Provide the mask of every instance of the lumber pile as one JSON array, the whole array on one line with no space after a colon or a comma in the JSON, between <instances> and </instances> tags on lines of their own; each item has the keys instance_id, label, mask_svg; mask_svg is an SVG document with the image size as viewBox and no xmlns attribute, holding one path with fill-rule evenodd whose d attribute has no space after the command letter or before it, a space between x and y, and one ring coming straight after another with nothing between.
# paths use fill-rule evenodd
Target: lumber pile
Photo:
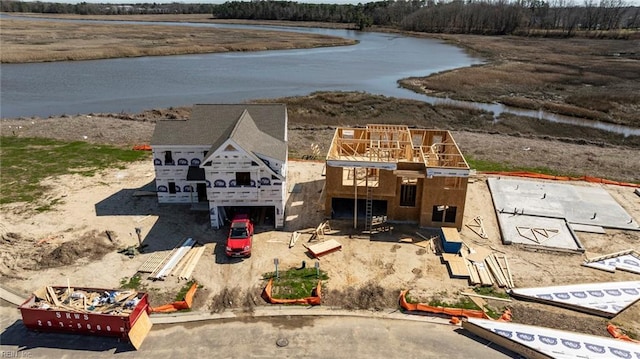
<instances>
[{"instance_id":1,"label":"lumber pile","mask_svg":"<svg viewBox=\"0 0 640 359\"><path fill-rule=\"evenodd\" d=\"M487 249L480 247L473 249L465 245L466 248L461 253L465 260L470 262L466 264L470 274L470 283L486 286L496 285L500 287L513 288L514 286L512 274L510 270L507 258L504 254L500 255Z\"/></svg>"},{"instance_id":2,"label":"lumber pile","mask_svg":"<svg viewBox=\"0 0 640 359\"><path fill-rule=\"evenodd\" d=\"M46 310L59 310L72 312L85 313L105 314L110 315L129 316L137 305L139 301L139 293L134 290L120 291L112 290L90 289L75 289L71 287L64 288L47 286L38 290L33 293L35 300L30 307Z\"/></svg>"},{"instance_id":3,"label":"lumber pile","mask_svg":"<svg viewBox=\"0 0 640 359\"><path fill-rule=\"evenodd\" d=\"M174 268L171 273L172 277L177 275L179 280L190 280L192 273L204 252L205 248L204 246L193 246Z\"/></svg>"},{"instance_id":4,"label":"lumber pile","mask_svg":"<svg viewBox=\"0 0 640 359\"><path fill-rule=\"evenodd\" d=\"M482 247L472 248L465 244L458 254L442 253L442 261L448 266L449 272L452 277L463 278L468 278L470 283L474 285L491 286L495 285L505 288L513 288L514 284L508 261L506 256Z\"/></svg>"},{"instance_id":5,"label":"lumber pile","mask_svg":"<svg viewBox=\"0 0 640 359\"><path fill-rule=\"evenodd\" d=\"M150 274L149 279L154 280L164 280L167 276L171 274L175 268L180 262L185 255L189 252L196 243L192 238L188 238L181 243L181 244L177 246L161 265L160 265Z\"/></svg>"}]
</instances>

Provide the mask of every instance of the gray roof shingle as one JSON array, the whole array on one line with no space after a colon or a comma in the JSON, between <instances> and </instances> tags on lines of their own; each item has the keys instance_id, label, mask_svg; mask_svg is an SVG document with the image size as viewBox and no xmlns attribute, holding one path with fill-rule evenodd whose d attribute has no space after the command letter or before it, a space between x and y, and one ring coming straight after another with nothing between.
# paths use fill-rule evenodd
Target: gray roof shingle
<instances>
[{"instance_id":1,"label":"gray roof shingle","mask_svg":"<svg viewBox=\"0 0 640 359\"><path fill-rule=\"evenodd\" d=\"M210 146L211 151L217 149L227 139L232 138L246 150L286 161L286 106L282 104L197 104L193 106L190 119L186 120L162 120L157 122L151 142L151 146L164 145L186 146L193 145Z\"/></svg>"}]
</instances>

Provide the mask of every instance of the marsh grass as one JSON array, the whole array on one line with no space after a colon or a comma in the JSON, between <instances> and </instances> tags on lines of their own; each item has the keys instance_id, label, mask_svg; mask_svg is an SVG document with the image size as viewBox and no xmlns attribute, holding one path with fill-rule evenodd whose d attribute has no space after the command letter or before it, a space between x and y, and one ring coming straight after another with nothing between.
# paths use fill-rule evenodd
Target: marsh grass
<instances>
[{"instance_id":1,"label":"marsh grass","mask_svg":"<svg viewBox=\"0 0 640 359\"><path fill-rule=\"evenodd\" d=\"M355 44L356 40L339 38L325 35L288 32L212 28L185 26L163 26L150 23L141 25L104 24L77 22L62 22L2 19L2 29L0 61L4 63L15 63L78 60L131 57L243 51L253 51L350 45Z\"/></svg>"},{"instance_id":2,"label":"marsh grass","mask_svg":"<svg viewBox=\"0 0 640 359\"><path fill-rule=\"evenodd\" d=\"M149 153L142 151L136 151L123 149L105 145L96 145L83 142L66 142L49 139L35 138L1 137L0 153L2 173L0 184L0 204L16 202L33 202L38 210L43 211L50 209L56 204L56 200L42 201L46 188L40 182L48 177L70 174L76 174L84 176L93 176L97 171L120 166L124 163L138 161L149 157Z\"/></svg>"}]
</instances>

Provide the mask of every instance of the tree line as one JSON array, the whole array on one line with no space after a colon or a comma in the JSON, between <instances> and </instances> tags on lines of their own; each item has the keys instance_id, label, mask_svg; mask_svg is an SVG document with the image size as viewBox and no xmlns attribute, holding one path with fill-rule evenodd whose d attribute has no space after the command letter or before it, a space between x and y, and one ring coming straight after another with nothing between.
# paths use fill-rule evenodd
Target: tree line
<instances>
[{"instance_id":1,"label":"tree line","mask_svg":"<svg viewBox=\"0 0 640 359\"><path fill-rule=\"evenodd\" d=\"M220 4L193 4L179 3L163 4L151 3L118 5L86 3L70 4L0 0L1 12L14 12L97 14L153 14L157 13L188 14L211 14L213 18L226 19L309 21L355 24L361 30L371 26L389 27L402 30L422 32L499 35L573 36L579 32L604 33L614 31L620 36L627 34L624 30L640 30L640 7L630 6L623 0L582 0L581 4L573 0L457 0L444 1L426 0L391 0L354 4L317 4L270 0L230 1Z\"/></svg>"}]
</instances>

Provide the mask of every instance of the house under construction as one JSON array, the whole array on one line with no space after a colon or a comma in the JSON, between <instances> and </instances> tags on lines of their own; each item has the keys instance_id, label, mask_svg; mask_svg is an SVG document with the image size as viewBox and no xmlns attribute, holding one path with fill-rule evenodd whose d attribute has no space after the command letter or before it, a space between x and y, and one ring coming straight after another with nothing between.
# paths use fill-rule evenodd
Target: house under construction
<instances>
[{"instance_id":1,"label":"house under construction","mask_svg":"<svg viewBox=\"0 0 640 359\"><path fill-rule=\"evenodd\" d=\"M416 223L423 227L456 227L459 231L462 226L467 187L470 170L450 132L443 130L411 129L403 125L371 125L361 128L337 128L326 159L325 212L333 218L354 218L354 226L369 230L378 223L386 221Z\"/></svg>"}]
</instances>

